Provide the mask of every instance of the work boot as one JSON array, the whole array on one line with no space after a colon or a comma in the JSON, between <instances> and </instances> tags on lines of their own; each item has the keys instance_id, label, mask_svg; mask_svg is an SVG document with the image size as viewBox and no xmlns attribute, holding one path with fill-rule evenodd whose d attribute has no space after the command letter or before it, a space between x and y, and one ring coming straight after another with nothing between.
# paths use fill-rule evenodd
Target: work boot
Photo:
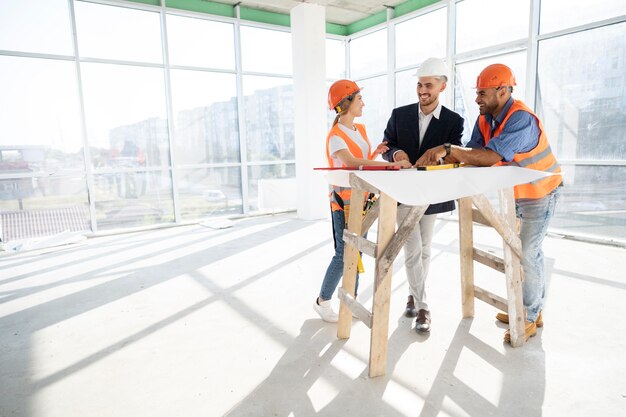
<instances>
[{"instance_id":1,"label":"work boot","mask_svg":"<svg viewBox=\"0 0 626 417\"><path fill-rule=\"evenodd\" d=\"M531 337L535 336L537 332L537 327L535 322L526 321L525 329L524 342L526 342ZM510 343L510 329L507 329L504 335L504 340L505 342Z\"/></svg>"},{"instance_id":2,"label":"work boot","mask_svg":"<svg viewBox=\"0 0 626 417\"><path fill-rule=\"evenodd\" d=\"M331 300L321 301L317 298L313 306L314 309L324 321L332 323L338 322L338 315L333 310L331 306Z\"/></svg>"},{"instance_id":3,"label":"work boot","mask_svg":"<svg viewBox=\"0 0 626 417\"><path fill-rule=\"evenodd\" d=\"M428 333L430 330L431 317L429 311L424 309L420 309L417 314L416 324L415 329L418 333Z\"/></svg>"},{"instance_id":4,"label":"work boot","mask_svg":"<svg viewBox=\"0 0 626 417\"><path fill-rule=\"evenodd\" d=\"M416 317L417 315L417 311L415 307L414 299L412 295L408 295L408 300L406 305L405 314L406 317Z\"/></svg>"},{"instance_id":5,"label":"work boot","mask_svg":"<svg viewBox=\"0 0 626 417\"><path fill-rule=\"evenodd\" d=\"M496 319L501 322L507 324L509 323L509 319L508 314L499 312L496 316ZM536 327L540 328L543 327L542 312L540 311L535 323L536 323Z\"/></svg>"}]
</instances>

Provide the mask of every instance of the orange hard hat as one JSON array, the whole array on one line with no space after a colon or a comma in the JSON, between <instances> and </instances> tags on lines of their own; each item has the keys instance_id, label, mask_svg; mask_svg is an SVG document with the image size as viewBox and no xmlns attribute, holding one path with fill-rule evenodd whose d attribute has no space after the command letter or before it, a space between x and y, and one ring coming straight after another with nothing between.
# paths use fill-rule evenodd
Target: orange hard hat
<instances>
[{"instance_id":1,"label":"orange hard hat","mask_svg":"<svg viewBox=\"0 0 626 417\"><path fill-rule=\"evenodd\" d=\"M350 80L343 79L337 81L332 84L329 90L328 95L328 101L329 109L335 109L338 113L345 109L337 108L340 102L346 98L351 96L360 91L361 89L356 83Z\"/></svg>"},{"instance_id":2,"label":"orange hard hat","mask_svg":"<svg viewBox=\"0 0 626 417\"><path fill-rule=\"evenodd\" d=\"M476 84L475 88L479 89L490 88L496 88L504 86L515 86L516 82L515 77L512 71L508 66L501 64L492 64L483 69L477 78Z\"/></svg>"}]
</instances>

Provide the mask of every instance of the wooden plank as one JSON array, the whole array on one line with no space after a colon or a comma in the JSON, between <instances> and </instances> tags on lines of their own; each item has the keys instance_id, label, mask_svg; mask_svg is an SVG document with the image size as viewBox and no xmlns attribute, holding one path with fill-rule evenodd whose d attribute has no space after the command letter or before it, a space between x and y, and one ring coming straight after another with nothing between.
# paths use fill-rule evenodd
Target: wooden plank
<instances>
[{"instance_id":1,"label":"wooden plank","mask_svg":"<svg viewBox=\"0 0 626 417\"><path fill-rule=\"evenodd\" d=\"M358 251L362 252L372 257L376 257L377 253L377 245L374 243L349 231L349 230L344 229L343 236L343 240L348 244L358 249Z\"/></svg>"},{"instance_id":2,"label":"wooden plank","mask_svg":"<svg viewBox=\"0 0 626 417\"><path fill-rule=\"evenodd\" d=\"M421 218L427 209L428 205L423 206L412 206L402 223L399 225L398 229L385 249L382 253L376 267L376 276L384 276L392 266L398 254L406 242L415 225Z\"/></svg>"},{"instance_id":3,"label":"wooden plank","mask_svg":"<svg viewBox=\"0 0 626 417\"><path fill-rule=\"evenodd\" d=\"M473 243L472 201L471 197L458 199L459 224L460 258L461 292L462 298L462 310L463 318L474 317L474 273L473 256L474 252Z\"/></svg>"},{"instance_id":4,"label":"wooden plank","mask_svg":"<svg viewBox=\"0 0 626 417\"><path fill-rule=\"evenodd\" d=\"M491 227L491 223L486 219L480 211L476 209L472 209L472 218L473 222L481 224L487 226Z\"/></svg>"},{"instance_id":5,"label":"wooden plank","mask_svg":"<svg viewBox=\"0 0 626 417\"><path fill-rule=\"evenodd\" d=\"M504 263L503 259L499 257L489 253L476 248L474 247L473 260L478 262L484 265L503 273L505 272Z\"/></svg>"},{"instance_id":6,"label":"wooden plank","mask_svg":"<svg viewBox=\"0 0 626 417\"><path fill-rule=\"evenodd\" d=\"M513 251L520 257L522 256L521 247L521 243L512 225L514 225L516 221L508 222L503 215L496 213L491 206L487 198L483 195L476 195L471 197L474 204L491 224L494 229L502 236L507 246L511 246ZM515 210L513 204L513 216L515 216Z\"/></svg>"},{"instance_id":7,"label":"wooden plank","mask_svg":"<svg viewBox=\"0 0 626 417\"><path fill-rule=\"evenodd\" d=\"M504 262L507 290L508 309L510 334L511 338L511 346L516 347L524 345L525 319L523 300L522 283L521 264L520 260L521 254L521 241L519 247L519 253L515 251L511 244L504 244ZM504 189L499 191L501 211L509 229L513 229L516 224L514 193L512 188ZM503 236L505 243L509 243L507 239Z\"/></svg>"},{"instance_id":8,"label":"wooden plank","mask_svg":"<svg viewBox=\"0 0 626 417\"><path fill-rule=\"evenodd\" d=\"M508 309L507 304L507 300L478 286L474 286L474 293L476 298L501 310L507 313Z\"/></svg>"},{"instance_id":9,"label":"wooden plank","mask_svg":"<svg viewBox=\"0 0 626 417\"><path fill-rule=\"evenodd\" d=\"M391 289L392 267L390 267L384 275L376 274L374 285L374 296L372 314L372 319L369 366L369 376L374 377L384 375L387 358L390 295ZM377 241L380 250L383 254L394 234L397 211L397 201L382 192L378 201L380 205L380 211ZM378 265L381 261L380 257L376 259L376 271L378 271Z\"/></svg>"},{"instance_id":10,"label":"wooden plank","mask_svg":"<svg viewBox=\"0 0 626 417\"><path fill-rule=\"evenodd\" d=\"M375 187L364 180L360 178L353 173L350 173L349 178L349 183L353 189L359 189L367 192L371 192L377 194L381 194L381 191Z\"/></svg>"},{"instance_id":11,"label":"wooden plank","mask_svg":"<svg viewBox=\"0 0 626 417\"><path fill-rule=\"evenodd\" d=\"M371 329L372 325L372 315L368 309L357 301L354 297L346 292L343 288L338 288L338 298L342 301L348 306L352 313L352 314L357 316L367 327Z\"/></svg>"},{"instance_id":12,"label":"wooden plank","mask_svg":"<svg viewBox=\"0 0 626 417\"><path fill-rule=\"evenodd\" d=\"M344 265L342 283L342 288L348 293L354 295L355 293L357 267L358 265L358 249L351 245L344 245ZM350 337L352 318L350 309L342 302L340 302L339 317L337 329L337 337L341 339L345 339ZM362 236L361 231L363 211L359 210L349 210L348 226L348 230L358 236ZM365 199L365 190L355 189L353 187L351 195L351 206L356 207L363 207ZM351 177L355 174L350 174Z\"/></svg>"}]
</instances>

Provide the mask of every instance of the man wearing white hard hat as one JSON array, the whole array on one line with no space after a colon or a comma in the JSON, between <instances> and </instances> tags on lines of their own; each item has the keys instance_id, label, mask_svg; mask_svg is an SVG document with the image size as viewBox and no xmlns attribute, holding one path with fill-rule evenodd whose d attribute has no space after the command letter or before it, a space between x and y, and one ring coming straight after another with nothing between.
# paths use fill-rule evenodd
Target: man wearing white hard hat
<instances>
[{"instance_id":1,"label":"man wearing white hard hat","mask_svg":"<svg viewBox=\"0 0 626 417\"><path fill-rule=\"evenodd\" d=\"M422 63L417 72L417 90L418 102L413 104L394 109L388 122L383 139L389 149L382 156L389 162L407 160L414 164L426 150L436 146L460 145L463 132L463 117L441 105L438 95L445 90L449 71L442 59L430 58ZM416 317L415 330L421 333L429 332L431 327L431 317L425 290L425 284L430 262L431 244L435 221L437 214L454 210L455 206L453 201L430 205L425 214L415 226L404 247L406 272L410 290L405 312L406 317ZM401 204L398 207L397 223L402 223L410 208Z\"/></svg>"}]
</instances>

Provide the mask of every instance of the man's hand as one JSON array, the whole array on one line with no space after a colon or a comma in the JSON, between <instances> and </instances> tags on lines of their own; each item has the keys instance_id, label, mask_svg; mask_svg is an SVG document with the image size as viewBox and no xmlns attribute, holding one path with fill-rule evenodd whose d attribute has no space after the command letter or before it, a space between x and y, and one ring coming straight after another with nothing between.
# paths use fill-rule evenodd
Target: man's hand
<instances>
[{"instance_id":1,"label":"man's hand","mask_svg":"<svg viewBox=\"0 0 626 417\"><path fill-rule=\"evenodd\" d=\"M409 157L407 153L401 150L396 152L395 152L393 156L395 162L406 161L410 161Z\"/></svg>"},{"instance_id":2,"label":"man's hand","mask_svg":"<svg viewBox=\"0 0 626 417\"><path fill-rule=\"evenodd\" d=\"M439 160L446 156L446 149L442 146L438 146L428 150L416 161L415 166L435 165L439 164Z\"/></svg>"},{"instance_id":3,"label":"man's hand","mask_svg":"<svg viewBox=\"0 0 626 417\"><path fill-rule=\"evenodd\" d=\"M404 169L407 168L412 168L412 165L409 160L399 160L401 161L396 161L392 163L390 163L390 165L399 166Z\"/></svg>"},{"instance_id":4,"label":"man's hand","mask_svg":"<svg viewBox=\"0 0 626 417\"><path fill-rule=\"evenodd\" d=\"M386 152L390 149L389 148L387 145L388 142L387 141L383 141L378 145L374 151L374 158L377 156Z\"/></svg>"}]
</instances>

